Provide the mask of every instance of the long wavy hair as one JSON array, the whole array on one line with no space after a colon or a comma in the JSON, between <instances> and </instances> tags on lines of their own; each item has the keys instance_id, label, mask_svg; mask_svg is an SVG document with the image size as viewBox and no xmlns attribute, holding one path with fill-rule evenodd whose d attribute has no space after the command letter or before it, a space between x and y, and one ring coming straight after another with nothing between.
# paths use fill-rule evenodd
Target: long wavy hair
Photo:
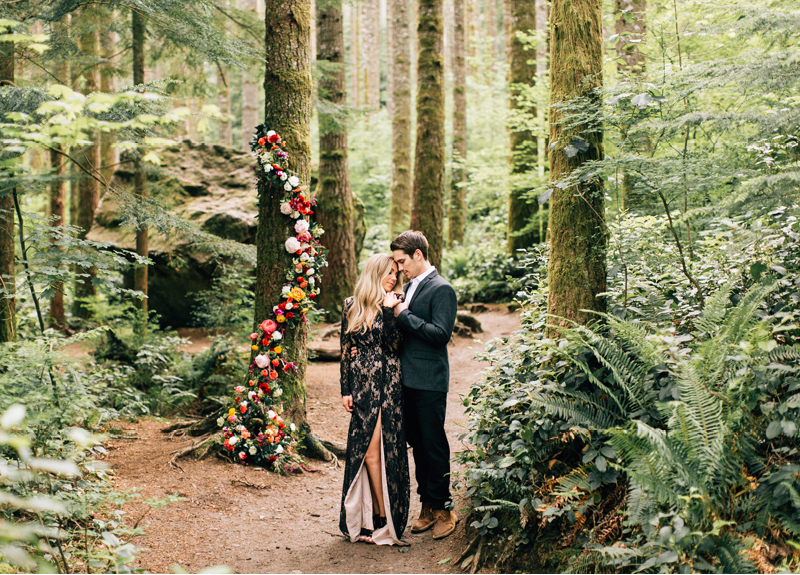
<instances>
[{"instance_id":1,"label":"long wavy hair","mask_svg":"<svg viewBox=\"0 0 800 575\"><path fill-rule=\"evenodd\" d=\"M367 260L355 286L353 299L353 303L347 313L348 327L347 332L357 333L366 331L372 324L376 315L381 309L382 302L385 296L385 292L382 286L382 281L392 270L392 266L396 265L392 257L386 254L377 254L372 256ZM392 289L396 289L397 283Z\"/></svg>"}]
</instances>

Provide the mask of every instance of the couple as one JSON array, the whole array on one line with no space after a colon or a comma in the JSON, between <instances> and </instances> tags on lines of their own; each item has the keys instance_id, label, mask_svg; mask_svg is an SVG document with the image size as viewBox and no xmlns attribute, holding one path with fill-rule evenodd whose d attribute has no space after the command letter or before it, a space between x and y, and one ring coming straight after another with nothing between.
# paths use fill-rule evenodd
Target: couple
<instances>
[{"instance_id":1,"label":"couple","mask_svg":"<svg viewBox=\"0 0 800 575\"><path fill-rule=\"evenodd\" d=\"M392 255L377 254L367 261L356 285L354 296L345 300L341 329L341 389L343 406L351 414L339 529L352 540L382 545L405 544L402 539L408 518L410 485L406 441L412 447L422 511L410 529L414 534L433 528L433 539L443 539L455 530L457 519L451 509L449 447L444 428L449 377L448 344L456 320L457 304L455 292L428 261L428 241L422 233L407 230L391 243ZM396 293L401 272L410 281L403 289L404 295Z\"/></svg>"}]
</instances>

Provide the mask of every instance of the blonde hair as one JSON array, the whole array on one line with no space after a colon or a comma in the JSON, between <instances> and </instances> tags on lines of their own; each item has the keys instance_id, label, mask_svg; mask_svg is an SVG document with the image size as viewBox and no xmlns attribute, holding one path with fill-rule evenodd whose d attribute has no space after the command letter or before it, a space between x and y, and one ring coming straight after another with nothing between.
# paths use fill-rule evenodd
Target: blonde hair
<instances>
[{"instance_id":1,"label":"blonde hair","mask_svg":"<svg viewBox=\"0 0 800 575\"><path fill-rule=\"evenodd\" d=\"M365 332L369 328L374 320L376 313L380 311L385 292L382 286L383 279L391 272L394 261L391 256L384 254L377 254L370 257L366 262L355 286L353 299L353 303L347 313L348 328L347 333ZM391 289L395 289L396 285Z\"/></svg>"}]
</instances>

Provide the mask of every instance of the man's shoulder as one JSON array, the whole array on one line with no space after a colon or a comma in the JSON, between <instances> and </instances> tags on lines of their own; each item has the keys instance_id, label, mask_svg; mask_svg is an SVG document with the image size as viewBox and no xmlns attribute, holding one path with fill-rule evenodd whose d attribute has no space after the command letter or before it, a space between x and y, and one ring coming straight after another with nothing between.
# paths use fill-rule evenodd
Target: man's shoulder
<instances>
[{"instance_id":1,"label":"man's shoulder","mask_svg":"<svg viewBox=\"0 0 800 575\"><path fill-rule=\"evenodd\" d=\"M451 285L448 280L443 277L437 272L431 279L431 283L437 287L442 288L440 287L445 287L453 289Z\"/></svg>"}]
</instances>

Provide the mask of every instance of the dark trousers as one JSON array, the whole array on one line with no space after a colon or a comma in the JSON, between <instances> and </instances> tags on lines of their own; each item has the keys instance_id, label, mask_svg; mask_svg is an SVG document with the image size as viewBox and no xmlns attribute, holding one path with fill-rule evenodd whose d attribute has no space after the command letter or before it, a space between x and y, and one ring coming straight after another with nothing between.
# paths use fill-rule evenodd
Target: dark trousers
<instances>
[{"instance_id":1,"label":"dark trousers","mask_svg":"<svg viewBox=\"0 0 800 575\"><path fill-rule=\"evenodd\" d=\"M415 474L418 485L418 492L421 502L431 504L432 509L445 509L446 504L451 501L450 490L450 453L448 440L444 428L447 398L447 393L442 392L414 389L404 386L404 414L407 443L412 447L415 464Z\"/></svg>"}]
</instances>

